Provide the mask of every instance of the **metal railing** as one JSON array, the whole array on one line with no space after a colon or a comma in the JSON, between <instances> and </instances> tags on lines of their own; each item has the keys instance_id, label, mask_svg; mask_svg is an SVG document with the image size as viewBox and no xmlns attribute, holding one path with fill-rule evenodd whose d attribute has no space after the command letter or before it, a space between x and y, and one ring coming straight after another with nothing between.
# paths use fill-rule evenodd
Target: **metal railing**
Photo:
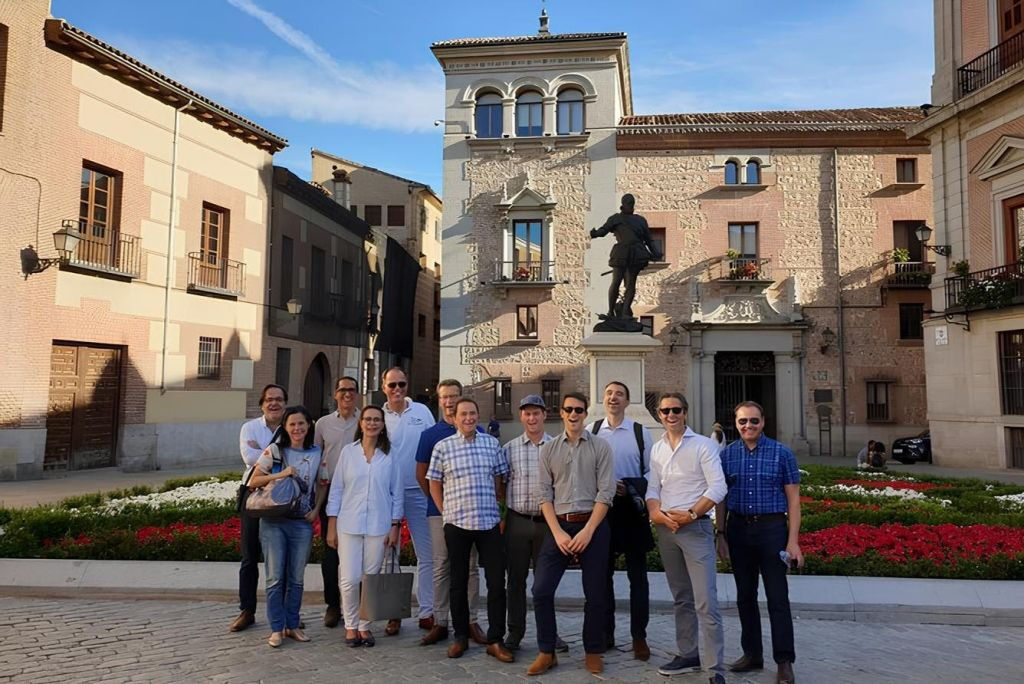
<instances>
[{"instance_id":1,"label":"metal railing","mask_svg":"<svg viewBox=\"0 0 1024 684\"><path fill-rule=\"evenodd\" d=\"M1024 261L973 272L960 276L945 278L946 308L980 309L998 308L1012 304L1016 298L1024 297Z\"/></svg>"},{"instance_id":2,"label":"metal railing","mask_svg":"<svg viewBox=\"0 0 1024 684\"><path fill-rule=\"evenodd\" d=\"M136 236L123 234L108 227L100 228L82 225L80 229L80 242L69 260L69 264L76 267L135 278L139 277L141 272L141 240Z\"/></svg>"},{"instance_id":3,"label":"metal railing","mask_svg":"<svg viewBox=\"0 0 1024 684\"><path fill-rule=\"evenodd\" d=\"M713 265L712 278L727 281L768 281L772 280L770 258L739 258L735 259L724 259Z\"/></svg>"},{"instance_id":4,"label":"metal railing","mask_svg":"<svg viewBox=\"0 0 1024 684\"><path fill-rule=\"evenodd\" d=\"M553 261L506 261L496 260L495 266L494 282L505 284L526 283L556 283L555 272L555 265Z\"/></svg>"},{"instance_id":5,"label":"metal railing","mask_svg":"<svg viewBox=\"0 0 1024 684\"><path fill-rule=\"evenodd\" d=\"M956 99L959 99L983 87L1024 62L1024 32L1015 35L984 53L978 57L957 69Z\"/></svg>"},{"instance_id":6,"label":"metal railing","mask_svg":"<svg viewBox=\"0 0 1024 684\"><path fill-rule=\"evenodd\" d=\"M931 262L922 262L909 261L905 262L890 262L886 264L886 286L890 288L926 288L930 285L932 277L935 271L935 264Z\"/></svg>"},{"instance_id":7,"label":"metal railing","mask_svg":"<svg viewBox=\"0 0 1024 684\"><path fill-rule=\"evenodd\" d=\"M244 278L245 263L220 257L214 254L201 252L192 252L187 255L188 259L188 289L232 296L244 296Z\"/></svg>"}]
</instances>

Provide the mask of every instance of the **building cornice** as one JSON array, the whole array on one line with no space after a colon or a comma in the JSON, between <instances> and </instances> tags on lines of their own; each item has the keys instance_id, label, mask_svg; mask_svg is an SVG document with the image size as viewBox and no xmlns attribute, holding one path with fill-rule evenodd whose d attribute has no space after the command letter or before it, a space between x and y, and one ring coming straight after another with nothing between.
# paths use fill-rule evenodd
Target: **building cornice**
<instances>
[{"instance_id":1,"label":"building cornice","mask_svg":"<svg viewBox=\"0 0 1024 684\"><path fill-rule=\"evenodd\" d=\"M648 150L742 148L750 147L791 148L862 147L922 148L922 152L927 151L929 141L917 139L909 140L902 131L789 132L780 131L762 132L709 132L693 133L657 130L637 132L627 135L620 134L616 136L616 150Z\"/></svg>"}]
</instances>

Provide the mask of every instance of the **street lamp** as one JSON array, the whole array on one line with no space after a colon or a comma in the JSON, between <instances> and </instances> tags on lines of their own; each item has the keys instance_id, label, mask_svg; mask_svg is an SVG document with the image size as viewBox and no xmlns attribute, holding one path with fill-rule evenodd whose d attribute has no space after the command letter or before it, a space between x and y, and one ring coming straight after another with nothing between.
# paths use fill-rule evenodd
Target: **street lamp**
<instances>
[{"instance_id":1,"label":"street lamp","mask_svg":"<svg viewBox=\"0 0 1024 684\"><path fill-rule=\"evenodd\" d=\"M29 245L21 249L20 253L23 277L27 280L28 275L42 272L53 265L63 265L69 263L82 238L77 229L77 221L70 219L64 219L61 224L61 228L53 233L54 245L58 254L58 258L40 258L33 245Z\"/></svg>"},{"instance_id":2,"label":"street lamp","mask_svg":"<svg viewBox=\"0 0 1024 684\"><path fill-rule=\"evenodd\" d=\"M927 243L934 231L925 223L921 223L915 231L915 235L921 243L923 247L939 255L948 257L951 253L951 245L942 245L930 246Z\"/></svg>"},{"instance_id":3,"label":"street lamp","mask_svg":"<svg viewBox=\"0 0 1024 684\"><path fill-rule=\"evenodd\" d=\"M825 354L830 347L834 342L836 338L835 333L827 326L821 333L820 353Z\"/></svg>"},{"instance_id":4,"label":"street lamp","mask_svg":"<svg viewBox=\"0 0 1024 684\"><path fill-rule=\"evenodd\" d=\"M298 316L302 310L302 303L295 298L290 298L286 303L286 307L288 312L294 317Z\"/></svg>"}]
</instances>

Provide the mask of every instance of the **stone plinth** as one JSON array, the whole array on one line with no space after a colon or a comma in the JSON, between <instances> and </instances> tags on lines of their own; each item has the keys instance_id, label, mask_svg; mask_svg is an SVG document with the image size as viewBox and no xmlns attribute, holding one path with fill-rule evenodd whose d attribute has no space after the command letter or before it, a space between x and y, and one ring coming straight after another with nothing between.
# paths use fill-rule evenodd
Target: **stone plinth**
<instances>
[{"instance_id":1,"label":"stone plinth","mask_svg":"<svg viewBox=\"0 0 1024 684\"><path fill-rule=\"evenodd\" d=\"M644 359L647 354L661 347L662 342L641 333L594 332L580 343L589 357L590 410L588 420L595 420L605 417L602 402L604 387L613 380L624 383L629 389L631 402L626 412L626 416L650 428L661 429L660 425L651 416L645 406L645 374Z\"/></svg>"}]
</instances>

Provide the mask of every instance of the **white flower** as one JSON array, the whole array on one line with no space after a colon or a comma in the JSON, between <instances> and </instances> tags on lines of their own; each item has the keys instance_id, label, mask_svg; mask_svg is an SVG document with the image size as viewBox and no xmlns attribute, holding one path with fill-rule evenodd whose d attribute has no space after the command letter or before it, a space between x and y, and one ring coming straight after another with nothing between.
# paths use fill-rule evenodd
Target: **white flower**
<instances>
[{"instance_id":1,"label":"white flower","mask_svg":"<svg viewBox=\"0 0 1024 684\"><path fill-rule=\"evenodd\" d=\"M1018 494L995 496L994 498L1004 503L1005 506L1009 508L1024 508L1024 493L1020 493Z\"/></svg>"},{"instance_id":2,"label":"white flower","mask_svg":"<svg viewBox=\"0 0 1024 684\"><path fill-rule=\"evenodd\" d=\"M810 476L810 472L806 470L802 469L798 469L801 476Z\"/></svg>"},{"instance_id":3,"label":"white flower","mask_svg":"<svg viewBox=\"0 0 1024 684\"><path fill-rule=\"evenodd\" d=\"M824 486L811 486L807 488L811 493L826 494L830 492L875 497L883 497L898 498L904 500L929 500L936 501L943 506L951 505L951 501L947 500L932 499L919 491L911 489L897 489L892 487L874 488L868 488L858 485L835 484Z\"/></svg>"},{"instance_id":4,"label":"white flower","mask_svg":"<svg viewBox=\"0 0 1024 684\"><path fill-rule=\"evenodd\" d=\"M134 496L108 501L94 510L106 514L118 514L129 506L145 506L156 509L171 506L178 508L186 508L208 504L224 504L234 500L238 489L238 481L219 482L215 477L210 479L185 487L181 487L165 492Z\"/></svg>"}]
</instances>

